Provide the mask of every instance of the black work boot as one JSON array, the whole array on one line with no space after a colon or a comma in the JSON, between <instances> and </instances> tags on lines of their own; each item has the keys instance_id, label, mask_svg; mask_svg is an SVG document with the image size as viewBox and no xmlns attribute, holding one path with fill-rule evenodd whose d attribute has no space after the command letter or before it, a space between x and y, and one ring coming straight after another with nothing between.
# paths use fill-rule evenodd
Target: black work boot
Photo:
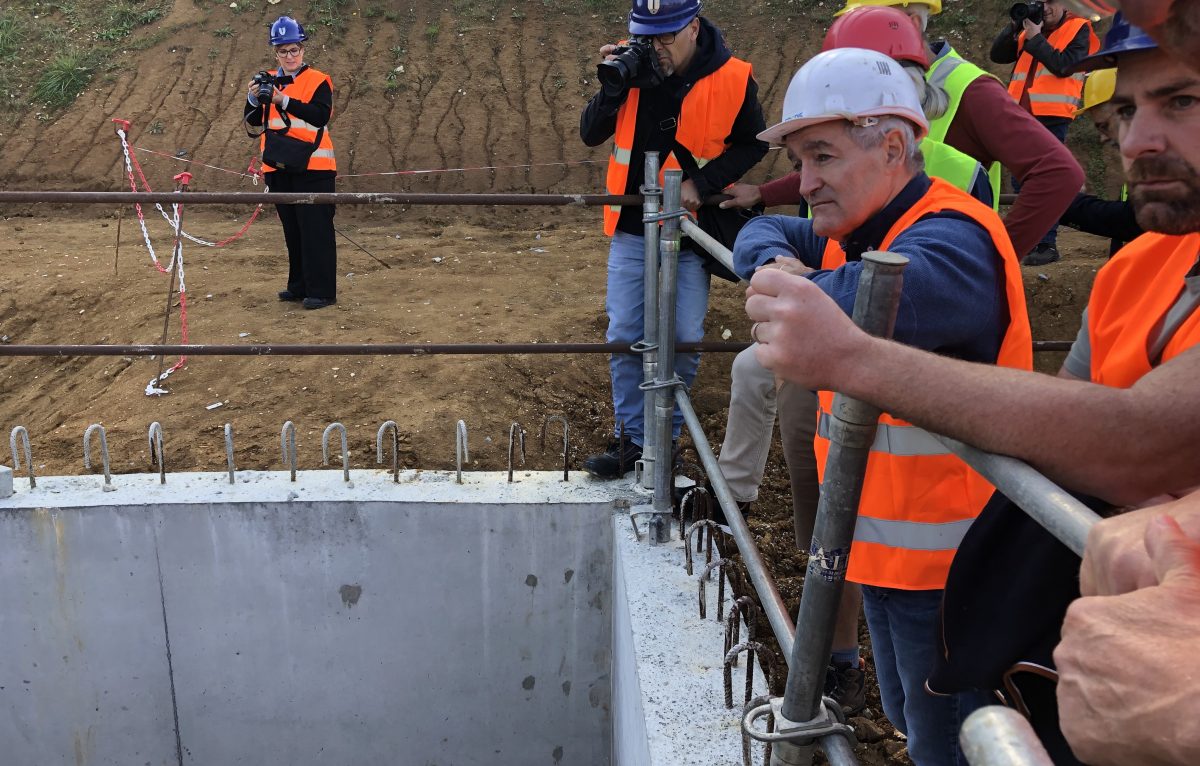
<instances>
[{"instance_id":1,"label":"black work boot","mask_svg":"<svg viewBox=\"0 0 1200 766\"><path fill-rule=\"evenodd\" d=\"M827 669L824 694L838 702L846 716L856 715L865 708L865 664L861 657L857 666L847 663L831 662Z\"/></svg>"},{"instance_id":2,"label":"black work boot","mask_svg":"<svg viewBox=\"0 0 1200 766\"><path fill-rule=\"evenodd\" d=\"M1022 259L1021 264L1027 266L1038 266L1045 265L1059 261L1061 257L1055 245L1044 243L1039 243L1034 249Z\"/></svg>"},{"instance_id":3,"label":"black work boot","mask_svg":"<svg viewBox=\"0 0 1200 766\"><path fill-rule=\"evenodd\" d=\"M642 447L628 440L622 445L619 440L612 440L604 452L587 458L583 461L583 469L592 476L603 479L617 479L634 470L635 464L642 457Z\"/></svg>"}]
</instances>

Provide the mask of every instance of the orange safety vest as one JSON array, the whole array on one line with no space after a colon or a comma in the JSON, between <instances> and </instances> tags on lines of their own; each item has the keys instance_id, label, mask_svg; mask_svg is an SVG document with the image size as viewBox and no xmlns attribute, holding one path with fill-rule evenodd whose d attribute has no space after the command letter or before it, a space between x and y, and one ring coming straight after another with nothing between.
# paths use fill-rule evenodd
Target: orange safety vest
<instances>
[{"instance_id":1,"label":"orange safety vest","mask_svg":"<svg viewBox=\"0 0 1200 766\"><path fill-rule=\"evenodd\" d=\"M909 590L942 590L959 542L995 489L927 432L905 421L882 414L866 470L846 580L863 584ZM1019 262L1000 218L991 208L936 177L927 193L896 222L878 247L885 251L899 235L923 217L946 210L965 214L987 230L1002 260L1010 320L995 364L1002 366L1032 370L1032 341ZM833 392L820 391L818 428L814 443L819 475L823 482L828 454ZM822 269L833 269L845 264L845 255L838 243L830 240L823 256Z\"/></svg>"},{"instance_id":2,"label":"orange safety vest","mask_svg":"<svg viewBox=\"0 0 1200 766\"><path fill-rule=\"evenodd\" d=\"M747 62L731 57L718 70L696 82L684 97L675 133L676 142L687 148L700 168L722 154L728 147L727 140L744 102L748 83L752 75L752 66ZM640 93L640 88L631 88L618 113L612 153L609 159L606 188L609 194L622 195L626 193ZM621 206L605 206L604 211L604 231L607 236L614 235L621 210ZM660 186L666 169L681 169L672 152L660 165Z\"/></svg>"},{"instance_id":3,"label":"orange safety vest","mask_svg":"<svg viewBox=\"0 0 1200 766\"><path fill-rule=\"evenodd\" d=\"M1200 343L1200 311L1194 311L1181 322L1165 346L1159 359L1151 359L1149 347L1160 332L1165 318L1182 293L1185 277L1200 257L1200 234L1174 236L1155 233L1147 233L1127 244L1097 274L1088 305L1088 332L1091 349L1091 382L1114 387L1128 388L1154 368Z\"/></svg>"},{"instance_id":4,"label":"orange safety vest","mask_svg":"<svg viewBox=\"0 0 1200 766\"><path fill-rule=\"evenodd\" d=\"M329 76L310 67L306 67L295 77L294 81L281 89L284 95L302 102L310 102L321 83L328 83L332 91L333 85ZM286 135L311 143L315 141L319 128L289 113L290 129L284 121L276 105L271 103L267 128L278 131L286 129ZM336 170L336 161L329 130L326 125L317 148L313 153L307 165L308 170ZM260 140L260 155L265 146L266 138L265 132ZM274 172L275 168L262 162L264 172Z\"/></svg>"},{"instance_id":5,"label":"orange safety vest","mask_svg":"<svg viewBox=\"0 0 1200 766\"><path fill-rule=\"evenodd\" d=\"M1037 61L1024 49L1026 37L1025 32L1021 32L1018 39L1018 46L1021 51L1014 68L1008 87L1008 92L1019 104L1027 87L1032 115L1038 117L1061 117L1073 119L1082 104L1082 95L1086 74L1079 73L1064 77L1059 77L1049 72L1042 63ZM1064 50L1075 37L1081 27L1087 26L1089 37L1089 55L1097 52L1100 43L1089 22L1084 19L1072 16L1064 20L1059 27L1047 36L1047 42L1057 50Z\"/></svg>"}]
</instances>

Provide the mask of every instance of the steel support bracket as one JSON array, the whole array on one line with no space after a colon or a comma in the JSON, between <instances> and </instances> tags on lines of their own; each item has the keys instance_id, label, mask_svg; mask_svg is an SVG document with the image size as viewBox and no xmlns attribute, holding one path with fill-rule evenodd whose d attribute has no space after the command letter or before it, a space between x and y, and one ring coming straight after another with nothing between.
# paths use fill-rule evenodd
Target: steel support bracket
<instances>
[{"instance_id":1,"label":"steel support bracket","mask_svg":"<svg viewBox=\"0 0 1200 766\"><path fill-rule=\"evenodd\" d=\"M643 223L661 222L673 219L690 217L691 214L686 209L682 208L675 211L666 211L653 215L643 215Z\"/></svg>"},{"instance_id":2,"label":"steel support bracket","mask_svg":"<svg viewBox=\"0 0 1200 766\"><path fill-rule=\"evenodd\" d=\"M647 381L639 384L639 389L643 391L654 391L662 389L681 388L686 388L686 383L676 375L669 379L665 380L661 380Z\"/></svg>"},{"instance_id":3,"label":"steel support bracket","mask_svg":"<svg viewBox=\"0 0 1200 766\"><path fill-rule=\"evenodd\" d=\"M813 719L803 722L790 721L782 713L783 697L772 697L769 701L749 709L743 717L742 726L743 732L752 739L766 743L790 742L799 745L809 744L822 737L836 734L846 737L852 746L857 746L857 741L853 728L846 724L840 705L829 697L823 697L821 710ZM756 720L773 715L775 731L770 732L756 728Z\"/></svg>"},{"instance_id":4,"label":"steel support bracket","mask_svg":"<svg viewBox=\"0 0 1200 766\"><path fill-rule=\"evenodd\" d=\"M659 349L659 345L655 343L648 343L642 339L630 345L630 351L634 353L646 354L657 351Z\"/></svg>"}]
</instances>

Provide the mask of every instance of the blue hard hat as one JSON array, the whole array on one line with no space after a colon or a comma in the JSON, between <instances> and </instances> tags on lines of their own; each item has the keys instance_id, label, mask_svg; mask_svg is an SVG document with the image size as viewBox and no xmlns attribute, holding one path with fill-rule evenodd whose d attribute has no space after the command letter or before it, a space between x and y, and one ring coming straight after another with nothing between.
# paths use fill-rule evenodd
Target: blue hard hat
<instances>
[{"instance_id":1,"label":"blue hard hat","mask_svg":"<svg viewBox=\"0 0 1200 766\"><path fill-rule=\"evenodd\" d=\"M270 25L270 45L276 46L303 42L308 39L302 25L294 19L286 15L280 17Z\"/></svg>"},{"instance_id":2,"label":"blue hard hat","mask_svg":"<svg viewBox=\"0 0 1200 766\"><path fill-rule=\"evenodd\" d=\"M1141 28L1128 22L1119 11L1114 17L1112 26L1105 36L1102 46L1096 53L1080 61L1073 70L1077 72L1087 72L1097 69L1118 67L1117 59L1121 54L1158 49L1158 43L1154 40Z\"/></svg>"},{"instance_id":3,"label":"blue hard hat","mask_svg":"<svg viewBox=\"0 0 1200 766\"><path fill-rule=\"evenodd\" d=\"M682 29L694 18L699 15L701 8L701 0L634 0L629 16L629 33L635 35L655 35L676 32Z\"/></svg>"}]
</instances>

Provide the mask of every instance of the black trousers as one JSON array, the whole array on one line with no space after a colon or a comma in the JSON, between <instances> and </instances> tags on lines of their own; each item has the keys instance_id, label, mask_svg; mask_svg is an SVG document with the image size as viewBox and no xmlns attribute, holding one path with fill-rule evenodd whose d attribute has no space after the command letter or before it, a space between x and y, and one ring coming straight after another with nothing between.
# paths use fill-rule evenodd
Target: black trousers
<instances>
[{"instance_id":1,"label":"black trousers","mask_svg":"<svg viewBox=\"0 0 1200 766\"><path fill-rule=\"evenodd\" d=\"M333 222L335 211L335 205L275 205L282 225L289 263L287 290L297 296L330 299L336 299L336 243ZM331 193L335 191L336 171L307 171L300 173L275 171L265 174L268 191L274 193Z\"/></svg>"}]
</instances>

